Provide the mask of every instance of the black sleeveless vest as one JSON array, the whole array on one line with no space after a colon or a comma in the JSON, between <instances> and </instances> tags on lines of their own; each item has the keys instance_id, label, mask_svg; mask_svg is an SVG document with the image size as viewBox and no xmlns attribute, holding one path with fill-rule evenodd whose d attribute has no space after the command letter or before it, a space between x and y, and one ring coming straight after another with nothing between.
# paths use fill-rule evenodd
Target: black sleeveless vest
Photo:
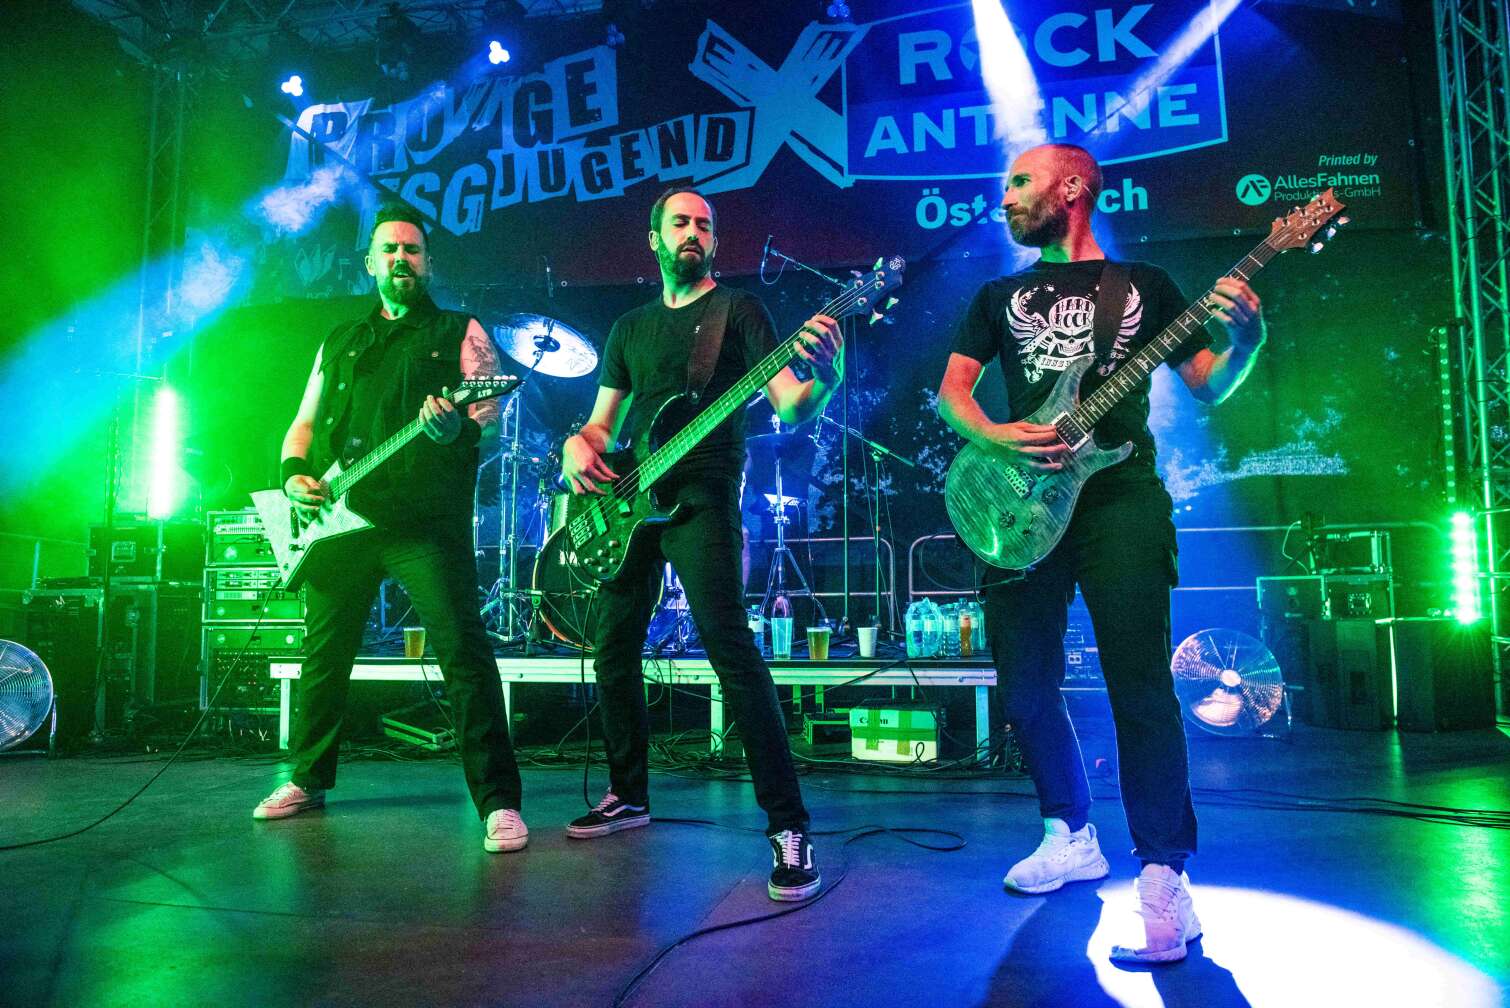
<instances>
[{"instance_id":1,"label":"black sleeveless vest","mask_svg":"<svg viewBox=\"0 0 1510 1008\"><path fill-rule=\"evenodd\" d=\"M336 458L349 465L416 417L425 397L456 386L462 378L461 350L470 315L439 309L426 297L398 322L389 338L399 356L379 370L369 356L381 358L386 348L378 345L373 321L379 312L336 327L326 339L321 350L322 394L317 406L311 462L316 471L324 471ZM478 462L478 448L465 438L442 447L422 433L354 487L349 501L354 509L379 525L411 526L431 518L471 517ZM353 428L353 409L358 396L367 407L358 423L371 416L377 435ZM385 388L374 384L386 374Z\"/></svg>"}]
</instances>

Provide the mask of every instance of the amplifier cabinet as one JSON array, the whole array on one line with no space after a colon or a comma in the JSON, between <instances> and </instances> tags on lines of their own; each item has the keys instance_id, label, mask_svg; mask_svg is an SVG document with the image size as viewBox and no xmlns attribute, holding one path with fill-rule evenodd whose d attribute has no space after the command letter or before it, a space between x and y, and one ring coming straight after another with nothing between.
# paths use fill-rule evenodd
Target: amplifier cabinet
<instances>
[{"instance_id":1,"label":"amplifier cabinet","mask_svg":"<svg viewBox=\"0 0 1510 1008\"><path fill-rule=\"evenodd\" d=\"M94 525L89 528L89 547L87 551L87 573L92 578L103 579L107 566L112 579L128 582L198 582L204 565L204 528L197 522L147 520L139 518L120 518L112 526Z\"/></svg>"},{"instance_id":2,"label":"amplifier cabinet","mask_svg":"<svg viewBox=\"0 0 1510 1008\"><path fill-rule=\"evenodd\" d=\"M59 733L73 742L75 730L86 734L92 725L109 731L125 728L129 709L161 705L195 705L200 697L199 669L200 593L197 586L124 582L112 583L107 616L108 646L104 655L99 654L102 594L101 588L40 589L23 594L28 639L21 641L38 653L52 672L59 697Z\"/></svg>"},{"instance_id":3,"label":"amplifier cabinet","mask_svg":"<svg viewBox=\"0 0 1510 1008\"><path fill-rule=\"evenodd\" d=\"M1492 657L1489 623L1486 619L1470 626L1459 625L1454 619L1400 618L1380 623L1381 647L1388 647L1393 655L1399 707L1398 721L1401 731L1430 731L1493 728L1495 723Z\"/></svg>"},{"instance_id":4,"label":"amplifier cabinet","mask_svg":"<svg viewBox=\"0 0 1510 1008\"><path fill-rule=\"evenodd\" d=\"M1394 710L1389 651L1378 646L1376 621L1370 619L1306 620L1313 683L1309 691L1310 723L1316 726L1358 730L1376 730L1393 726Z\"/></svg>"},{"instance_id":5,"label":"amplifier cabinet","mask_svg":"<svg viewBox=\"0 0 1510 1008\"><path fill-rule=\"evenodd\" d=\"M275 567L208 567L205 572L203 619L205 623L258 623L267 624L303 623L305 615L305 596L303 588L291 591L280 587L280 571Z\"/></svg>"},{"instance_id":6,"label":"amplifier cabinet","mask_svg":"<svg viewBox=\"0 0 1510 1008\"><path fill-rule=\"evenodd\" d=\"M273 566L276 562L260 518L253 508L211 512L206 515L206 562L208 566Z\"/></svg>"}]
</instances>

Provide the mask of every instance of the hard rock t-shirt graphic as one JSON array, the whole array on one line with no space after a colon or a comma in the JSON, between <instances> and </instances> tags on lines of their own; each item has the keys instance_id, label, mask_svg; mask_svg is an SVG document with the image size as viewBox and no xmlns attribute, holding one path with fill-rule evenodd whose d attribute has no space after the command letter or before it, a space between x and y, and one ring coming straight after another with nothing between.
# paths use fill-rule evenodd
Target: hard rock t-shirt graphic
<instances>
[{"instance_id":1,"label":"hard rock t-shirt graphic","mask_svg":"<svg viewBox=\"0 0 1510 1008\"><path fill-rule=\"evenodd\" d=\"M1012 295L1006 309L1007 324L1016 341L1019 358L1027 381L1035 385L1047 371L1062 372L1074 360L1093 352L1094 300L1080 294L1059 295L1056 284L1049 282L1038 285L1022 287ZM1136 335L1142 319L1142 298L1136 286L1129 284L1127 300L1115 342L1106 364L1097 369L1105 377L1127 356L1130 342Z\"/></svg>"}]
</instances>

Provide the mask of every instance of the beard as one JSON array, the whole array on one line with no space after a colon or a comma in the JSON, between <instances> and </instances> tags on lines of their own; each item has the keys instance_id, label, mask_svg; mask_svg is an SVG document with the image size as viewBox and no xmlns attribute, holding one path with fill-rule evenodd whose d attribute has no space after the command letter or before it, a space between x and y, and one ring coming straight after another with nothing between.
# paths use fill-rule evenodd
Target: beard
<instances>
[{"instance_id":1,"label":"beard","mask_svg":"<svg viewBox=\"0 0 1510 1008\"><path fill-rule=\"evenodd\" d=\"M657 250L657 259L662 272L669 275L679 283L688 284L698 282L710 273L713 259L704 249L700 255L683 255L679 250L674 252L662 244Z\"/></svg>"},{"instance_id":2,"label":"beard","mask_svg":"<svg viewBox=\"0 0 1510 1008\"><path fill-rule=\"evenodd\" d=\"M397 284L393 274L378 279L377 284L380 295L386 300L392 303L412 306L425 296L428 286L428 278L416 273L398 274L412 278L409 284Z\"/></svg>"},{"instance_id":3,"label":"beard","mask_svg":"<svg viewBox=\"0 0 1510 1008\"><path fill-rule=\"evenodd\" d=\"M1019 244L1030 247L1044 247L1064 237L1068 231L1068 208L1062 201L1049 202L1045 200L1040 202L1032 209L1016 215L1009 213L1008 218L1009 229L1013 239Z\"/></svg>"}]
</instances>

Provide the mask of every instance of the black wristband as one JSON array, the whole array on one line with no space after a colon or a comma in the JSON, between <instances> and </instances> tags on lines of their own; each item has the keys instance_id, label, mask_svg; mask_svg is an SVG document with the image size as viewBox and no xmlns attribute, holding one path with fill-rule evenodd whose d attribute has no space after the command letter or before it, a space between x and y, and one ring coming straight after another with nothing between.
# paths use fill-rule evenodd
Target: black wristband
<instances>
[{"instance_id":1,"label":"black wristband","mask_svg":"<svg viewBox=\"0 0 1510 1008\"><path fill-rule=\"evenodd\" d=\"M482 428L475 419L468 416L462 418L460 430L454 443L466 448L476 447L480 442L482 435Z\"/></svg>"},{"instance_id":2,"label":"black wristband","mask_svg":"<svg viewBox=\"0 0 1510 1008\"><path fill-rule=\"evenodd\" d=\"M286 484L293 475L304 475L313 477L314 475L307 460L301 457L288 457L281 460L281 480L280 487Z\"/></svg>"}]
</instances>

